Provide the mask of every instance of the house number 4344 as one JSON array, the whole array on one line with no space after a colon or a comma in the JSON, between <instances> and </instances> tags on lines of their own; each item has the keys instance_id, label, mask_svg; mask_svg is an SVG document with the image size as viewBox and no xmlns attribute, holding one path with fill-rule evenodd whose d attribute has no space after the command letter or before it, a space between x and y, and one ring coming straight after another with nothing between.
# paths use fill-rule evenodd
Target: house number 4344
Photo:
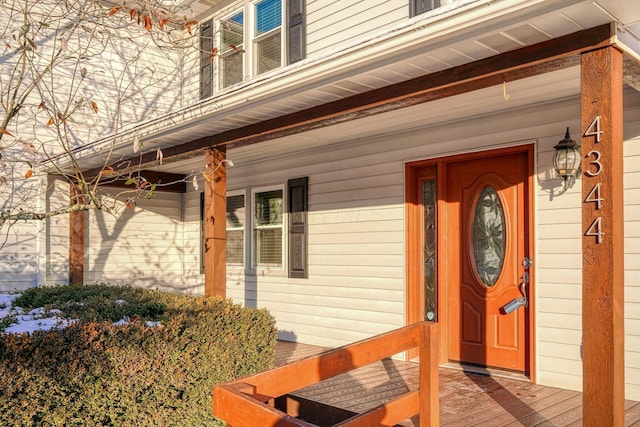
<instances>
[{"instance_id":1,"label":"house number 4344","mask_svg":"<svg viewBox=\"0 0 640 427\"><path fill-rule=\"evenodd\" d=\"M596 178L605 170L601 158L601 153L596 148L587 153L587 158L589 159L588 166L585 170L585 175L590 178ZM602 209L602 204L604 200L601 181L594 184L584 200L585 203L595 203L595 208L597 212ZM605 233L602 230L602 216L596 216L591 223L584 234L586 236L591 236L595 237L597 245L603 242ZM584 133L584 137L594 136L596 144L600 143L604 133L601 129L601 116L596 116Z\"/></svg>"}]
</instances>

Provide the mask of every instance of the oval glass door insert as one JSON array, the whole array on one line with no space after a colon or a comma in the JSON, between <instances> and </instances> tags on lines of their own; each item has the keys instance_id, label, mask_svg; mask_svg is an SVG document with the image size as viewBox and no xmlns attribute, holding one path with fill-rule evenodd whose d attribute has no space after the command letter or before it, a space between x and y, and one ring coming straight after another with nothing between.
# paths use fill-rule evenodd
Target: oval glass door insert
<instances>
[{"instance_id":1,"label":"oval glass door insert","mask_svg":"<svg viewBox=\"0 0 640 427\"><path fill-rule=\"evenodd\" d=\"M505 213L498 194L495 188L490 185L482 189L476 203L473 221L472 234L472 246L474 266L479 280L487 287L492 287L498 279L503 267L506 243L505 232Z\"/></svg>"}]
</instances>

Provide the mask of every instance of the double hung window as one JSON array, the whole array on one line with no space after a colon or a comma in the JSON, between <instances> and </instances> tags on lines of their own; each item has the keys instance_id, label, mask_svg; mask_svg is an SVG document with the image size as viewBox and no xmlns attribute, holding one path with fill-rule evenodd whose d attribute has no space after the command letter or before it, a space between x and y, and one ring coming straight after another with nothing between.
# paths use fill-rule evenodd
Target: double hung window
<instances>
[{"instance_id":1,"label":"double hung window","mask_svg":"<svg viewBox=\"0 0 640 427\"><path fill-rule=\"evenodd\" d=\"M230 86L243 80L244 76L244 12L240 11L230 17L219 22L220 45L219 72L220 80L219 84L222 88Z\"/></svg>"},{"instance_id":2,"label":"double hung window","mask_svg":"<svg viewBox=\"0 0 640 427\"><path fill-rule=\"evenodd\" d=\"M232 13L203 22L201 26L200 57L201 99L211 96L217 91L291 63L304 59L306 55L306 39L305 0L246 0L237 2L238 6Z\"/></svg>"},{"instance_id":3,"label":"double hung window","mask_svg":"<svg viewBox=\"0 0 640 427\"><path fill-rule=\"evenodd\" d=\"M287 270L290 278L308 278L307 220L308 200L308 177L289 179L285 185L250 190L251 198L247 200L244 190L230 191L226 199L226 265L244 267L251 270L262 269ZM204 273L205 244L204 239L204 193L200 194L201 252L201 272ZM245 254L250 254L250 260L245 259Z\"/></svg>"},{"instance_id":4,"label":"double hung window","mask_svg":"<svg viewBox=\"0 0 640 427\"><path fill-rule=\"evenodd\" d=\"M262 0L255 4L255 26L254 30L255 64L255 73L258 75L274 69L280 67L282 63L282 43L281 38L282 16L282 0Z\"/></svg>"},{"instance_id":5,"label":"double hung window","mask_svg":"<svg viewBox=\"0 0 640 427\"><path fill-rule=\"evenodd\" d=\"M284 234L283 221L283 190L281 188L253 192L253 219L252 223L253 231L253 265L256 267L283 267L283 238Z\"/></svg>"}]
</instances>

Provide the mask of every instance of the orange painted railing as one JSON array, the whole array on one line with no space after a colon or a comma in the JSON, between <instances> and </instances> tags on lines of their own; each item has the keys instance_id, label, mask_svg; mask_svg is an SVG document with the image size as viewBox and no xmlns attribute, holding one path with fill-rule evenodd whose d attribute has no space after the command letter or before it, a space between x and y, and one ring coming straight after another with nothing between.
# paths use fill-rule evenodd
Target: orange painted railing
<instances>
[{"instance_id":1,"label":"orange painted railing","mask_svg":"<svg viewBox=\"0 0 640 427\"><path fill-rule=\"evenodd\" d=\"M275 426L299 426L312 427L313 425L277 409L272 406L274 399L315 383L417 347L420 361L419 376L419 389L406 393L395 399L371 410L354 416L333 426L359 427L379 425L392 426L419 413L421 427L439 426L438 367L439 332L437 324L419 322L390 332L314 356L242 379L216 386L213 391L213 412L216 417L225 421L228 426L254 426L258 427Z\"/></svg>"}]
</instances>

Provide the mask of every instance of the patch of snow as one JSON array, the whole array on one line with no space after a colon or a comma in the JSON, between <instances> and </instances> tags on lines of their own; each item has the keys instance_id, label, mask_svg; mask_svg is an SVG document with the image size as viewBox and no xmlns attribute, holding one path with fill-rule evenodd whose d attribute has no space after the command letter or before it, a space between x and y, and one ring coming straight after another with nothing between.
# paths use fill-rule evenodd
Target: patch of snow
<instances>
[{"instance_id":1,"label":"patch of snow","mask_svg":"<svg viewBox=\"0 0 640 427\"><path fill-rule=\"evenodd\" d=\"M13 323L5 329L4 333L13 333L17 334L28 333L30 334L36 331L44 331L56 328L64 328L78 321L77 319L67 319L61 318L62 311L58 309L47 310L42 307L34 309L25 314L24 309L20 307L12 307L12 302L22 294L6 294L0 293L0 320L8 317L12 317ZM115 326L122 326L131 323L131 319L127 315L119 321L114 323ZM161 322L157 321L145 321L146 327L157 327L161 326ZM115 303L121 305L127 302L123 300L116 300ZM79 305L84 305L81 303L73 303ZM67 305L72 304L69 301Z\"/></svg>"},{"instance_id":2,"label":"patch of snow","mask_svg":"<svg viewBox=\"0 0 640 427\"><path fill-rule=\"evenodd\" d=\"M0 320L8 317L12 318L13 323L6 328L4 333L13 333L17 334L28 333L30 334L36 331L44 331L56 328L64 328L77 321L74 319L65 319L58 316L63 313L56 309L48 311L42 307L34 309L25 314L23 309L19 307L12 308L12 302L22 294L0 294Z\"/></svg>"}]
</instances>

